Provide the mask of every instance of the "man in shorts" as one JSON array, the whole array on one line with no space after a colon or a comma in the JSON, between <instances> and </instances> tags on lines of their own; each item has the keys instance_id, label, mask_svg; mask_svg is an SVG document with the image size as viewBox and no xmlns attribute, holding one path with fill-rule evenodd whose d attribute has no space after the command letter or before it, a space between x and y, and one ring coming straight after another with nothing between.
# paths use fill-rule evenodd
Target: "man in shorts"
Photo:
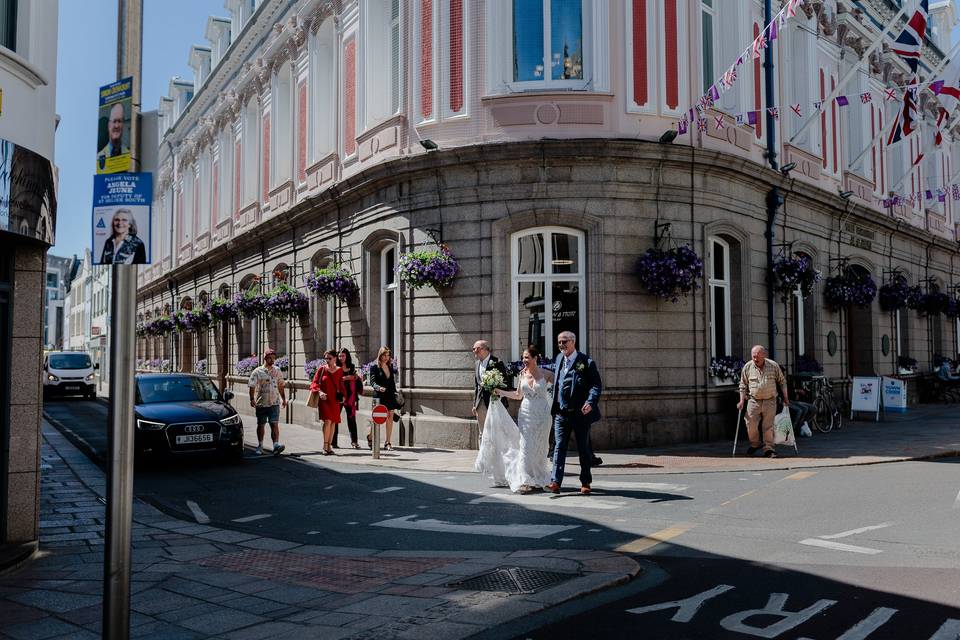
<instances>
[{"instance_id":1,"label":"man in shorts","mask_svg":"<svg viewBox=\"0 0 960 640\"><path fill-rule=\"evenodd\" d=\"M255 453L260 456L263 452L264 425L269 422L271 429L271 436L273 443L273 454L278 455L286 448L279 441L279 415L281 407L285 408L287 404L284 381L281 371L275 367L276 353L273 349L268 348L264 354L264 364L256 368L250 375L249 382L250 405L255 409L257 421L257 431L258 445Z\"/></svg>"}]
</instances>

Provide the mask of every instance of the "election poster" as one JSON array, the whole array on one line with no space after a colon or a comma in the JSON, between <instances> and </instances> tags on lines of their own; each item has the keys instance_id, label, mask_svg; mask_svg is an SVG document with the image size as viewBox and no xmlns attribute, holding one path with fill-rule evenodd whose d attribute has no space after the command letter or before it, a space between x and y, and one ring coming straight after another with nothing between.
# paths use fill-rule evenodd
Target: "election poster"
<instances>
[{"instance_id":1,"label":"election poster","mask_svg":"<svg viewBox=\"0 0 960 640\"><path fill-rule=\"evenodd\" d=\"M94 189L92 243L93 263L101 265L112 264L149 264L151 260L150 249L152 186L152 173L129 173L94 175Z\"/></svg>"},{"instance_id":2,"label":"election poster","mask_svg":"<svg viewBox=\"0 0 960 640\"><path fill-rule=\"evenodd\" d=\"M96 174L119 173L129 171L131 167L131 155L130 151L131 137L132 95L133 78L128 77L100 88L99 99L98 137L96 163Z\"/></svg>"}]
</instances>

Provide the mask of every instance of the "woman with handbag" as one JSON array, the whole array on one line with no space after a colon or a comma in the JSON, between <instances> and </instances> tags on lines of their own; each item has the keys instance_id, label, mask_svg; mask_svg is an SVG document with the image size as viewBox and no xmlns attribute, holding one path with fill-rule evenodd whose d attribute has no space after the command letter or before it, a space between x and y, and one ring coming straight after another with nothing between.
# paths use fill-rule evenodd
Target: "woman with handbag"
<instances>
[{"instance_id":1,"label":"woman with handbag","mask_svg":"<svg viewBox=\"0 0 960 640\"><path fill-rule=\"evenodd\" d=\"M386 425L386 439L384 443L384 450L393 450L391 441L394 419L394 411L402 408L402 403L398 402L398 395L392 362L392 354L390 349L384 346L378 351L377 364L370 370L370 382L375 394L374 403L384 405L388 410ZM372 437L368 436L369 443Z\"/></svg>"},{"instance_id":2,"label":"woman with handbag","mask_svg":"<svg viewBox=\"0 0 960 640\"><path fill-rule=\"evenodd\" d=\"M355 449L359 449L356 416L359 403L359 398L362 394L363 383L352 360L349 350L342 348L337 356L343 376L343 381L346 392L341 406L346 411L347 423L350 432L351 446ZM337 431L335 427L335 442Z\"/></svg>"},{"instance_id":3,"label":"woman with handbag","mask_svg":"<svg viewBox=\"0 0 960 640\"><path fill-rule=\"evenodd\" d=\"M319 396L318 409L319 418L323 424L324 448L323 455L334 455L331 444L334 434L334 425L340 422L341 403L345 393L343 381L343 373L337 363L337 355L335 351L329 350L324 353L325 364L317 369L310 387L311 393L318 392Z\"/></svg>"}]
</instances>

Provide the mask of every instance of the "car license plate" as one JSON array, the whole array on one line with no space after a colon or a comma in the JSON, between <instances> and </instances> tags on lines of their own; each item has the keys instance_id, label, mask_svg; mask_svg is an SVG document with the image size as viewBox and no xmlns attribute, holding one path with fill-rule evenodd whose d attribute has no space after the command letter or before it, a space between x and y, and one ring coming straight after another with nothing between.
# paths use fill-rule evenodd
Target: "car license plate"
<instances>
[{"instance_id":1,"label":"car license plate","mask_svg":"<svg viewBox=\"0 0 960 640\"><path fill-rule=\"evenodd\" d=\"M65 385L64 388L67 391L79 391L80 389L79 385Z\"/></svg>"},{"instance_id":2,"label":"car license plate","mask_svg":"<svg viewBox=\"0 0 960 640\"><path fill-rule=\"evenodd\" d=\"M204 434L177 435L175 440L177 445L186 444L191 444L209 442L213 442L213 433L202 433Z\"/></svg>"}]
</instances>

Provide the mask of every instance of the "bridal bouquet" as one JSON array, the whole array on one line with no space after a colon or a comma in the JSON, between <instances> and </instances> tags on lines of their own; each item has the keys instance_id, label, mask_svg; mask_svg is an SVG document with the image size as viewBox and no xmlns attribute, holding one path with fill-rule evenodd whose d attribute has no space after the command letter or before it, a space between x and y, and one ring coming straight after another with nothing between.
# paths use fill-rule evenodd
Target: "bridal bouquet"
<instances>
[{"instance_id":1,"label":"bridal bouquet","mask_svg":"<svg viewBox=\"0 0 960 640\"><path fill-rule=\"evenodd\" d=\"M504 379L500 371L493 369L485 371L481 379L481 385L485 391L490 392L496 389L503 387Z\"/></svg>"}]
</instances>

